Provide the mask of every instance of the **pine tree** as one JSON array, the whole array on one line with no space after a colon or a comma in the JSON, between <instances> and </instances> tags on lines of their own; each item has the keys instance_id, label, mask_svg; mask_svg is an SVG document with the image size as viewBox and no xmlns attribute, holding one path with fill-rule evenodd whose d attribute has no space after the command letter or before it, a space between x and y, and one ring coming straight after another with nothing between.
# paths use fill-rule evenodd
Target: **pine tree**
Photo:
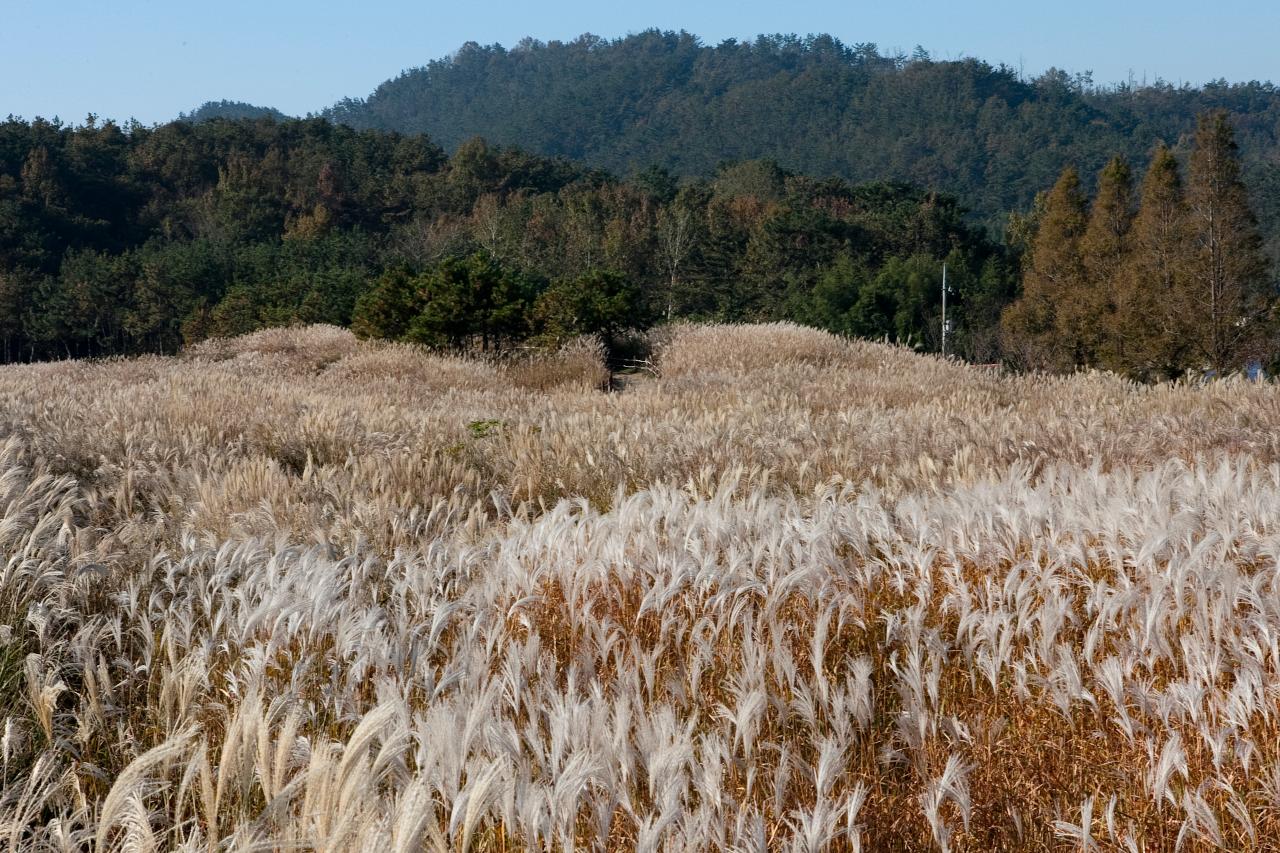
<instances>
[{"instance_id":1,"label":"pine tree","mask_svg":"<svg viewBox=\"0 0 1280 853\"><path fill-rule=\"evenodd\" d=\"M357 300L352 321L352 330L357 336L370 338L401 339L405 336L413 319L422 309L425 301L419 282L406 269L393 269L383 274L374 285Z\"/></svg>"},{"instance_id":2,"label":"pine tree","mask_svg":"<svg viewBox=\"0 0 1280 853\"><path fill-rule=\"evenodd\" d=\"M1198 318L1191 339L1195 355L1218 374L1243 367L1246 359L1258 357L1272 330L1272 312L1275 301L1268 284L1268 271L1256 220L1248 204L1247 193L1243 183L1234 132L1224 111L1215 111L1200 115L1189 170L1188 197L1196 255L1192 272L1193 306Z\"/></svg>"},{"instance_id":3,"label":"pine tree","mask_svg":"<svg viewBox=\"0 0 1280 853\"><path fill-rule=\"evenodd\" d=\"M1073 301L1079 298L1085 275L1080 252L1080 242L1086 227L1086 202L1076 170L1068 166L1047 196L1024 267L1023 294L1004 313L1002 320L1006 349L1029 368L1065 371L1085 361L1085 343L1081 338Z\"/></svg>"},{"instance_id":4,"label":"pine tree","mask_svg":"<svg viewBox=\"0 0 1280 853\"><path fill-rule=\"evenodd\" d=\"M1189 278L1193 248L1190 241L1190 225L1178 163L1172 152L1162 144L1155 152L1141 187L1141 204L1130 231L1129 247L1116 290L1116 305L1111 328L1111 366L1142 379L1170 378L1179 375L1186 367L1189 327L1196 319L1188 312Z\"/></svg>"}]
</instances>

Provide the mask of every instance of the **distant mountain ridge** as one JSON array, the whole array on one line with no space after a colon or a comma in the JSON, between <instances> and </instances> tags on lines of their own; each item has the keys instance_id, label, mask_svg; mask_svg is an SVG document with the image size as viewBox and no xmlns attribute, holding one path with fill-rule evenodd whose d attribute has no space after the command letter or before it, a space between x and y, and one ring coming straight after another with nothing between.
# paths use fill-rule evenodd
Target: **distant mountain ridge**
<instances>
[{"instance_id":1,"label":"distant mountain ridge","mask_svg":"<svg viewBox=\"0 0 1280 853\"><path fill-rule=\"evenodd\" d=\"M178 121L201 122L220 118L233 120L244 119L269 118L276 120L291 118L280 110L270 107L259 106L240 101L221 100L206 102L191 112L179 114Z\"/></svg>"},{"instance_id":2,"label":"distant mountain ridge","mask_svg":"<svg viewBox=\"0 0 1280 853\"><path fill-rule=\"evenodd\" d=\"M1088 183L1111 155L1122 152L1141 167L1157 139L1183 150L1198 111L1214 108L1228 109L1238 132L1247 179L1273 253L1280 257L1280 89L1269 83L1095 87L1088 75L1053 70L1027 81L1013 69L976 60L934 61L923 49L910 56L881 54L873 44L846 45L832 36L769 36L708 46L689 33L652 30L609 41L589 34L569 42L524 40L512 48L468 43L454 54L388 80L366 98L342 100L321 115L354 127L427 134L450 151L474 135L541 154L562 156L624 175L658 164L679 175L710 175L721 161L766 158L801 173L860 181L899 180L953 192L988 222L999 223L1008 211L1027 208L1036 193L1050 186L1065 163L1075 163Z\"/></svg>"}]
</instances>

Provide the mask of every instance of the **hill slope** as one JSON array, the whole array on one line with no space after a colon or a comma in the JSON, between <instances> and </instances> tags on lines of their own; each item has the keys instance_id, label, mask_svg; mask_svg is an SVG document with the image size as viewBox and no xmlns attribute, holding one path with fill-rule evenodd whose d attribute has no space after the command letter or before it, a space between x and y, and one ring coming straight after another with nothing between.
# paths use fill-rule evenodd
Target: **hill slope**
<instances>
[{"instance_id":1,"label":"hill slope","mask_svg":"<svg viewBox=\"0 0 1280 853\"><path fill-rule=\"evenodd\" d=\"M1174 144L1192 129L1197 111L1218 106L1234 113L1251 183L1270 233L1280 227L1280 119L1280 93L1273 84L1214 84L1201 88L1167 86L1099 90L1085 76L1053 71L1028 82L1011 69L975 60L932 62L923 51L912 58L883 56L871 45L848 46L829 36L774 36L707 47L691 34L651 31L610 41L587 35L568 43L525 40L512 49L468 43L454 55L406 72L380 86L367 99L342 101L324 114L357 127L427 133L449 149L474 135L545 154L562 155L624 174L656 163L688 175L706 174L726 159L773 158L785 167L815 175L837 175L854 180L904 180L956 193L983 216L994 217L1027 204L1068 161L1092 175L1117 151L1141 160L1158 138Z\"/></svg>"},{"instance_id":2,"label":"hill slope","mask_svg":"<svg viewBox=\"0 0 1280 853\"><path fill-rule=\"evenodd\" d=\"M1267 849L1280 832L1277 810L1280 540L1280 385L1231 382L1141 388L1100 373L1061 378L1005 375L782 324L676 328L658 354L659 377L621 395L596 391L590 350L560 363L474 361L363 341L332 327L279 330L204 345L183 356L0 367L0 714L5 720L0 823L29 850L80 848L96 835L96 849L771 850L1073 850L1086 832L1100 849Z\"/></svg>"}]
</instances>

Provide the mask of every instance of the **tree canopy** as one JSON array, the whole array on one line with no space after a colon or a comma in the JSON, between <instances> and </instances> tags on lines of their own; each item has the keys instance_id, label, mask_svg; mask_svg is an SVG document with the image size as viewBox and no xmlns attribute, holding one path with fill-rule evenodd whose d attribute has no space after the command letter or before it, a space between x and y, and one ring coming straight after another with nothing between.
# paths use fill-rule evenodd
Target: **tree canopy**
<instances>
[{"instance_id":1,"label":"tree canopy","mask_svg":"<svg viewBox=\"0 0 1280 853\"><path fill-rule=\"evenodd\" d=\"M796 174L771 161L726 162L706 179L677 179L659 166L624 180L597 169L472 138L448 155L427 137L347 127L319 119L277 121L267 118L178 122L153 128L92 122L76 127L38 120L0 122L0 352L7 359L172 351L193 340L293 322L352 324L360 333L442 346L503 346L532 337L547 342L586 332L617 340L625 328L671 317L761 321L803 316L822 326L936 348L935 275L946 258L958 279L985 283L969 296L997 300L1014 285L1005 253L951 196L900 183L857 184ZM966 328L973 340L991 340L997 311L973 312ZM848 293L823 296L849 267L861 270Z\"/></svg>"},{"instance_id":2,"label":"tree canopy","mask_svg":"<svg viewBox=\"0 0 1280 853\"><path fill-rule=\"evenodd\" d=\"M324 112L330 119L357 127L429 134L449 151L475 135L545 155L561 156L624 175L660 166L679 176L710 177L724 161L772 160L784 169L819 177L836 176L855 182L904 181L951 193L988 224L1000 225L1008 211L1022 209L1068 165L1077 167L1089 192L1101 168L1117 153L1143 169L1158 141L1168 142L1184 154L1201 112L1225 109L1238 130L1242 169L1272 257L1280 254L1280 164L1280 89L1269 83L1175 85L1161 80L1102 87L1088 73L1071 74L1055 68L1029 79L1011 67L970 59L939 62L925 52L889 54L868 43L847 44L829 35L773 35L706 45L691 33L651 30L614 40L587 34L570 41L524 40L512 47L468 43L451 55L387 80L365 99L346 99Z\"/></svg>"},{"instance_id":3,"label":"tree canopy","mask_svg":"<svg viewBox=\"0 0 1280 853\"><path fill-rule=\"evenodd\" d=\"M1151 157L1135 213L1128 164L1116 157L1102 170L1091 208L1074 169L1068 167L1021 227L1030 233L1020 296L1003 312L1004 338L1008 354L1026 366L1060 371L1101 366L1142 379L1174 378L1185 374L1220 375L1244 369L1251 362L1278 361L1277 293L1243 182L1235 133L1224 111L1210 111L1199 116L1185 181L1179 160L1169 148L1159 144Z\"/></svg>"}]
</instances>

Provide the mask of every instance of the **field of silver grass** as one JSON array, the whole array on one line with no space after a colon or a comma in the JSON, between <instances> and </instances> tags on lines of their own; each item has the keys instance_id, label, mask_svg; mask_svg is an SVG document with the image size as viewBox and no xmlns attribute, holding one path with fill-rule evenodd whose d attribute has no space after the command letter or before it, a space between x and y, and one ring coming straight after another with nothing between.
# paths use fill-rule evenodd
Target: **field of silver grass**
<instances>
[{"instance_id":1,"label":"field of silver grass","mask_svg":"<svg viewBox=\"0 0 1280 853\"><path fill-rule=\"evenodd\" d=\"M493 364L362 342L333 327L281 330L201 346L181 358L0 367L0 844L11 850L1195 850L1280 848L1280 394L1269 384L1139 387L1108 376L1010 377L787 325L677 328L660 345L657 376L606 394L599 350L583 343L553 357Z\"/></svg>"}]
</instances>

